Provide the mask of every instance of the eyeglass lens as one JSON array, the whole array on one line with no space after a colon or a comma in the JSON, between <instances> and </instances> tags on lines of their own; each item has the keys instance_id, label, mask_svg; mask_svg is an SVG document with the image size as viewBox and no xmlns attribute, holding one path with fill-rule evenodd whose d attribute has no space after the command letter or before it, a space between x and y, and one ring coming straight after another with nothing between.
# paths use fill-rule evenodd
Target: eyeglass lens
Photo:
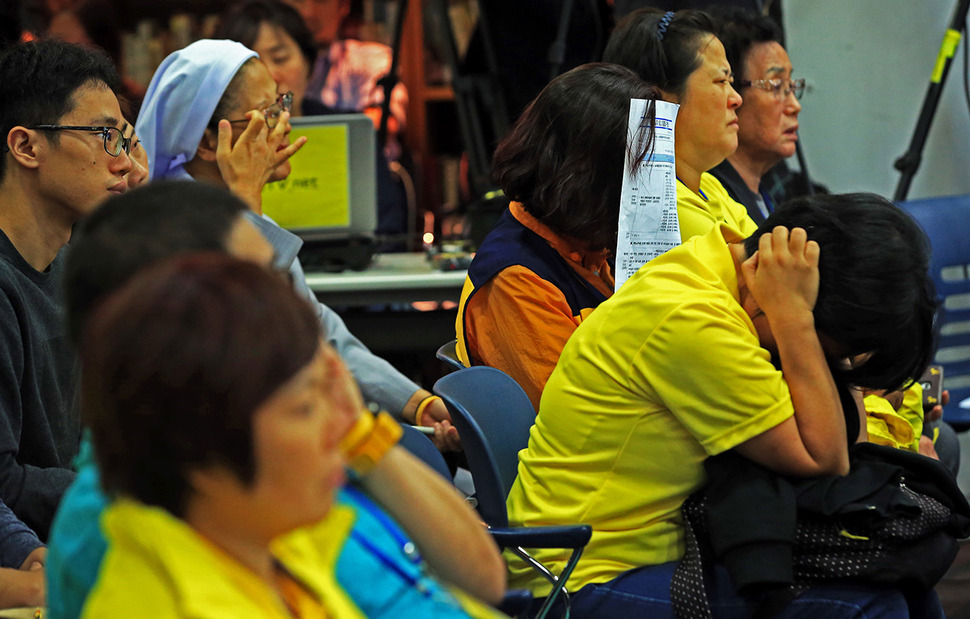
<instances>
[{"instance_id":1,"label":"eyeglass lens","mask_svg":"<svg viewBox=\"0 0 970 619\"><path fill-rule=\"evenodd\" d=\"M130 154L131 138L125 138L119 129L112 127L106 127L104 135L104 147L107 153L113 156L118 156L123 149L126 154Z\"/></svg>"},{"instance_id":2,"label":"eyeglass lens","mask_svg":"<svg viewBox=\"0 0 970 619\"><path fill-rule=\"evenodd\" d=\"M787 89L789 92L793 91L796 99L800 99L804 91L805 87L805 79L797 79L795 80L791 80ZM788 92L786 92L787 97Z\"/></svg>"},{"instance_id":3,"label":"eyeglass lens","mask_svg":"<svg viewBox=\"0 0 970 619\"><path fill-rule=\"evenodd\" d=\"M275 103L265 110L264 115L268 128L273 129L278 123L279 116L285 111L290 111L292 105L293 93L289 92L279 96Z\"/></svg>"}]
</instances>

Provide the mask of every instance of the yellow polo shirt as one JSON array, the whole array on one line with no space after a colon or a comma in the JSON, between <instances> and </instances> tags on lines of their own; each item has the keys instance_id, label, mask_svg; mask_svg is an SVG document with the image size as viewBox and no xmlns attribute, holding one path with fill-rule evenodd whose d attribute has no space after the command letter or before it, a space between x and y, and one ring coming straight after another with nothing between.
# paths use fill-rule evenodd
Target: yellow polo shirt
<instances>
[{"instance_id":1,"label":"yellow polo shirt","mask_svg":"<svg viewBox=\"0 0 970 619\"><path fill-rule=\"evenodd\" d=\"M293 619L282 600L270 586L245 567L203 538L184 522L160 508L150 507L131 500L118 499L105 511L102 520L109 546L98 579L85 605L82 618L138 617L169 618L205 617L212 619L220 618L257 617L269 619ZM315 525L299 529L277 539L272 544L272 554L293 578L303 585L299 611L301 619L363 618L362 614L335 580L334 568L339 550L352 527L355 514L348 508L334 507L323 521Z\"/></svg>"},{"instance_id":2,"label":"yellow polo shirt","mask_svg":"<svg viewBox=\"0 0 970 619\"><path fill-rule=\"evenodd\" d=\"M746 208L731 197L721 183L713 176L707 173L702 173L699 188L706 198L690 190L682 183L678 181L676 185L678 216L682 240L686 241L696 236L705 235L720 224L725 224L739 233L743 239L757 231L757 226L747 213Z\"/></svg>"},{"instance_id":3,"label":"yellow polo shirt","mask_svg":"<svg viewBox=\"0 0 970 619\"><path fill-rule=\"evenodd\" d=\"M589 307L575 317L563 292L522 265L503 269L477 290L469 278L465 281L456 321L457 355L466 366L473 365L474 361L505 371L524 389L537 410L544 386L558 360L563 346L575 329L593 309ZM720 224L728 225L746 237L755 232L757 226L749 217L744 206L734 201L716 178L706 173L701 176L700 188L707 200L677 182L677 207L682 240L705 234ZM548 242L579 277L608 297L612 294L614 278L604 252L587 252L580 241L559 236L524 210L520 203L512 202L509 209L516 220ZM522 342L529 342L528 350L523 351Z\"/></svg>"},{"instance_id":4,"label":"yellow polo shirt","mask_svg":"<svg viewBox=\"0 0 970 619\"><path fill-rule=\"evenodd\" d=\"M884 398L876 395L869 395L864 398L869 442L910 451L915 453L919 453L919 442L923 426L922 387L916 381L904 393L903 403L898 410L894 409L891 403Z\"/></svg>"},{"instance_id":5,"label":"yellow polo shirt","mask_svg":"<svg viewBox=\"0 0 970 619\"><path fill-rule=\"evenodd\" d=\"M740 305L736 269L727 245L742 238L730 225L721 225L649 262L581 324L565 346L560 361L546 385L528 446L520 455L518 475L507 502L512 525L592 524L594 534L568 586L574 591L591 582L605 582L630 569L680 559L684 550L680 508L685 498L704 483L703 462L707 457L727 450L779 424L794 414L788 387L759 341L753 324ZM528 587L541 595L550 588L521 562L510 562L511 587ZM569 552L537 551L537 557L561 570Z\"/></svg>"}]
</instances>

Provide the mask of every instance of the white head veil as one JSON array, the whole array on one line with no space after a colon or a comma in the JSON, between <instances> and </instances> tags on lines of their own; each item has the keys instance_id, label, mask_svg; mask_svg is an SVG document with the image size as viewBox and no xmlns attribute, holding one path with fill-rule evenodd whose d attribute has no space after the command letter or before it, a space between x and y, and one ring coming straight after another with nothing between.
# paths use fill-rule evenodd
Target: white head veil
<instances>
[{"instance_id":1,"label":"white head veil","mask_svg":"<svg viewBox=\"0 0 970 619\"><path fill-rule=\"evenodd\" d=\"M151 81L136 124L136 132L148 155L150 179L185 176L183 165L194 157L201 139L222 96L230 82L244 62L257 54L235 41L203 39L169 55L158 68Z\"/></svg>"}]
</instances>

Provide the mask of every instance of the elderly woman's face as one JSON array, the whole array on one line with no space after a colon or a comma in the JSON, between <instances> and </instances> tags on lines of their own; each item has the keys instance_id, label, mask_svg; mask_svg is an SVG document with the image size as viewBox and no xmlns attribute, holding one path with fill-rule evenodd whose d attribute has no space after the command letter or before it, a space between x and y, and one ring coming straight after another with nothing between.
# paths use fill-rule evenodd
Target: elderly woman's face
<instances>
[{"instance_id":1,"label":"elderly woman's face","mask_svg":"<svg viewBox=\"0 0 970 619\"><path fill-rule=\"evenodd\" d=\"M795 153L798 136L798 115L802 107L792 91L785 95L783 89L777 92L751 86L745 88L743 93L744 103L738 110L739 130L738 154L766 167L770 167ZM792 65L784 48L778 42L762 42L752 46L744 60L743 78L752 81L781 79L785 84L792 79Z\"/></svg>"},{"instance_id":2,"label":"elderly woman's face","mask_svg":"<svg viewBox=\"0 0 970 619\"><path fill-rule=\"evenodd\" d=\"M272 105L277 99L280 93L277 85L266 66L260 62L254 62L245 66L245 81L239 91L235 107L227 111L226 118L237 119L245 118L246 113L254 110L261 111ZM288 159L278 166L268 181L272 182L285 179L291 172L290 163ZM245 130L246 123L233 124L234 140ZM280 144L279 149L285 148L289 144L287 139ZM286 134L290 131L289 123L286 123Z\"/></svg>"}]
</instances>

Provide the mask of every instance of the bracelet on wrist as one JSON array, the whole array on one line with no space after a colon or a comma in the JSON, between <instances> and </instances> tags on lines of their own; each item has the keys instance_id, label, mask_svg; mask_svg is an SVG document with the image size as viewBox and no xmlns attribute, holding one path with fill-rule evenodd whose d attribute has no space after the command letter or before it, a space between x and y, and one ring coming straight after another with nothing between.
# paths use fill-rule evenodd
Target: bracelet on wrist
<instances>
[{"instance_id":1,"label":"bracelet on wrist","mask_svg":"<svg viewBox=\"0 0 970 619\"><path fill-rule=\"evenodd\" d=\"M414 425L419 426L423 425L423 415L426 409L435 401L441 401L441 397L434 395L429 395L420 402L416 410L415 417L415 421Z\"/></svg>"}]
</instances>

